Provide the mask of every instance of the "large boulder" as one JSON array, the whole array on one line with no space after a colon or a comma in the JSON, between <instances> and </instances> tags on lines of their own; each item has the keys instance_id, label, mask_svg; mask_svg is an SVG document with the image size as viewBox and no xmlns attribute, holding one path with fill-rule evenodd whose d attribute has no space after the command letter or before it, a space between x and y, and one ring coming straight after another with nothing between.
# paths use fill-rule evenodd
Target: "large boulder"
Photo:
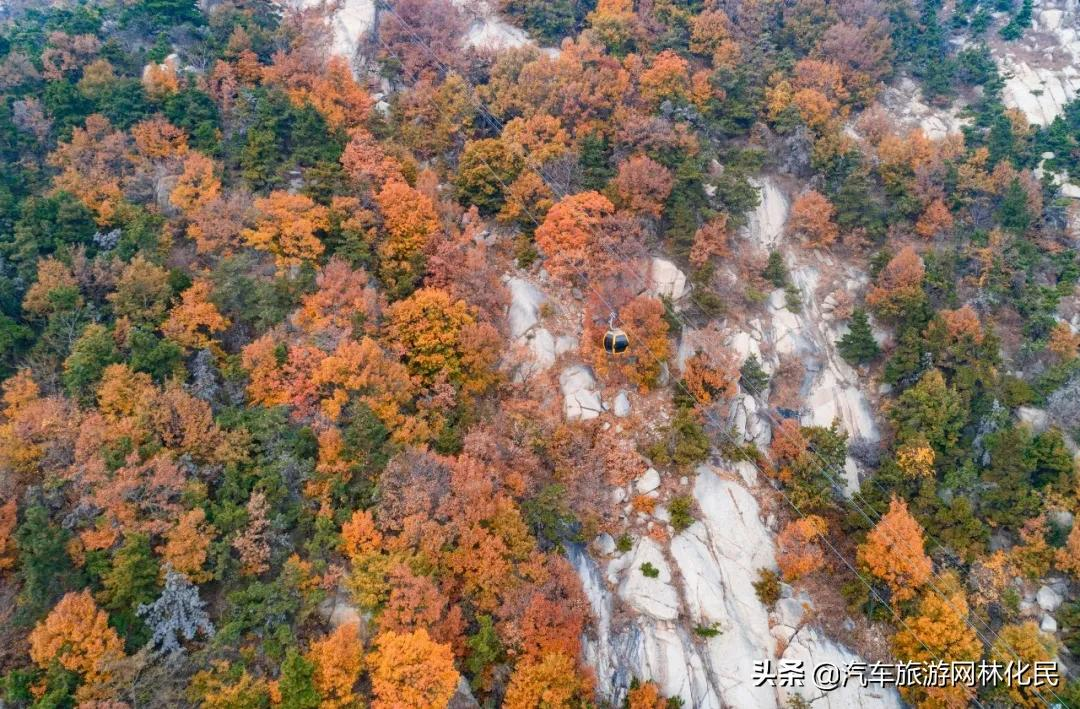
<instances>
[{"instance_id":1,"label":"large boulder","mask_svg":"<svg viewBox=\"0 0 1080 709\"><path fill-rule=\"evenodd\" d=\"M563 370L559 378L560 386L564 399L564 413L567 421L586 420L598 417L603 412L603 406L600 395L596 388L596 382L589 367L581 365L574 365Z\"/></svg>"},{"instance_id":2,"label":"large boulder","mask_svg":"<svg viewBox=\"0 0 1080 709\"><path fill-rule=\"evenodd\" d=\"M540 308L547 299L545 295L532 283L519 277L511 277L506 282L511 298L507 316L511 337L517 339L525 336L538 324L540 316Z\"/></svg>"},{"instance_id":3,"label":"large boulder","mask_svg":"<svg viewBox=\"0 0 1080 709\"><path fill-rule=\"evenodd\" d=\"M683 297L687 291L687 280L685 274L671 261L660 258L653 258L650 265L649 289L656 297L665 297L675 301Z\"/></svg>"}]
</instances>

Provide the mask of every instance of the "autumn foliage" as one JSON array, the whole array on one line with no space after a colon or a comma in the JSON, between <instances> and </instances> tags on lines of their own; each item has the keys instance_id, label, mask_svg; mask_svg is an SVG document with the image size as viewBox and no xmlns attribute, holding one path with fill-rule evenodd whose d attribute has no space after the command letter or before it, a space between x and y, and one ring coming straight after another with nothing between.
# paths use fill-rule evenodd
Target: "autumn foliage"
<instances>
[{"instance_id":1,"label":"autumn foliage","mask_svg":"<svg viewBox=\"0 0 1080 709\"><path fill-rule=\"evenodd\" d=\"M456 691L459 674L454 668L452 652L448 646L433 642L425 630L419 629L413 632L402 634L391 632L381 634L375 640L376 650L368 656L367 661L370 668L373 694L372 706L376 709L390 709L394 707L414 707L445 706Z\"/></svg>"},{"instance_id":2,"label":"autumn foliage","mask_svg":"<svg viewBox=\"0 0 1080 709\"><path fill-rule=\"evenodd\" d=\"M778 563L785 580L790 582L820 569L825 562L824 551L817 539L827 534L828 529L826 521L817 515L810 515L790 522L783 528L777 538L778 550Z\"/></svg>"},{"instance_id":3,"label":"autumn foliage","mask_svg":"<svg viewBox=\"0 0 1080 709\"><path fill-rule=\"evenodd\" d=\"M875 285L871 287L866 296L867 303L877 312L884 317L897 317L922 297L922 285L925 272L925 267L921 258L910 245L903 249L892 258L881 272Z\"/></svg>"},{"instance_id":4,"label":"autumn foliage","mask_svg":"<svg viewBox=\"0 0 1080 709\"><path fill-rule=\"evenodd\" d=\"M36 626L29 636L31 658L44 670L55 660L63 667L81 676L86 684L80 694L88 699L95 698L95 692L110 679L114 665L124 657L123 643L109 624L107 614L97 606L89 591L66 594L44 620Z\"/></svg>"},{"instance_id":5,"label":"autumn foliage","mask_svg":"<svg viewBox=\"0 0 1080 709\"><path fill-rule=\"evenodd\" d=\"M908 511L907 504L901 499L893 498L890 503L889 509L867 536L866 542L859 546L857 555L860 565L889 588L894 604L910 599L929 579L932 573L932 562L925 553L923 529Z\"/></svg>"},{"instance_id":6,"label":"autumn foliage","mask_svg":"<svg viewBox=\"0 0 1080 709\"><path fill-rule=\"evenodd\" d=\"M955 575L947 574L939 584L939 590L923 592L916 613L906 619L893 640L894 651L901 660L922 662L937 661L950 662L977 661L982 654L982 644L976 634L968 617L969 607L965 593ZM906 699L917 706L966 706L973 695L974 688L961 685L944 687L910 688L901 691Z\"/></svg>"},{"instance_id":7,"label":"autumn foliage","mask_svg":"<svg viewBox=\"0 0 1080 709\"><path fill-rule=\"evenodd\" d=\"M603 218L614 211L614 207L606 197L595 192L587 192L567 197L552 206L542 224L536 231L536 244L546 256L546 267L554 277L568 281L578 279L605 260L613 256L604 252L601 231L603 227Z\"/></svg>"},{"instance_id":8,"label":"autumn foliage","mask_svg":"<svg viewBox=\"0 0 1080 709\"><path fill-rule=\"evenodd\" d=\"M835 222L835 209L826 197L815 191L809 191L797 198L792 205L788 223L788 230L795 236L806 241L810 247L826 247L834 243L839 235L839 229Z\"/></svg>"},{"instance_id":9,"label":"autumn foliage","mask_svg":"<svg viewBox=\"0 0 1080 709\"><path fill-rule=\"evenodd\" d=\"M312 643L308 651L308 658L315 666L314 684L320 694L322 706L340 708L355 706L358 698L353 689L360 677L364 661L363 647L360 640L360 629L358 623L344 623L324 638Z\"/></svg>"},{"instance_id":10,"label":"autumn foliage","mask_svg":"<svg viewBox=\"0 0 1080 709\"><path fill-rule=\"evenodd\" d=\"M243 231L241 236L254 248L268 252L274 256L278 269L282 271L316 259L324 252L324 245L319 235L329 227L327 209L303 195L277 191L254 201L255 225Z\"/></svg>"}]
</instances>

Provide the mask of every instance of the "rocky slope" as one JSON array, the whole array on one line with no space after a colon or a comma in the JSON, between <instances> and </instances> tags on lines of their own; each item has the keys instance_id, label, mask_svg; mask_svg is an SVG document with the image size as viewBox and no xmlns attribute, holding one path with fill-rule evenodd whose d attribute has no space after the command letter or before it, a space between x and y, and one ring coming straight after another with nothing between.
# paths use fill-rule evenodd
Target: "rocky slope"
<instances>
[{"instance_id":1,"label":"rocky slope","mask_svg":"<svg viewBox=\"0 0 1080 709\"><path fill-rule=\"evenodd\" d=\"M773 499L751 464L713 460L691 476L665 481L654 469L630 486L609 491L618 506L635 494L655 494L659 486L693 496L698 520L676 535L662 504L648 517L624 507L623 520L667 532L653 536L640 534L630 550L620 553L610 535L567 550L595 614L583 645L603 698L619 706L634 678L655 680L665 695L681 697L688 707L772 708L786 705L794 692L817 707L900 707L896 692L851 687L824 694L811 687L791 688L756 687L752 681L755 661L802 660L811 668L818 663L844 664L858 659L853 652L825 636L814 621L814 600L785 586L782 597L771 612L759 601L752 585L761 569L776 569L773 516L763 511L760 500ZM739 359L757 354L766 370L775 371L783 354L799 358L806 370L798 395L804 406L797 412L804 424L828 425L836 418L851 437L876 441L880 435L874 413L876 393L864 390L857 373L838 356L834 342L844 333L833 314L833 291L857 291L866 285L867 275L826 255L787 247L782 236L790 203L797 189L764 175L757 182L761 199L740 236L746 247L782 252L803 307L789 307L782 288L769 294L765 315L745 322L717 322ZM555 316L549 316L554 302L544 283L517 272L504 278L512 298L506 324L516 346L509 365L514 378L523 382L550 370L566 420L580 421L606 417L604 426L615 425L641 402L628 391L604 391L578 353L581 330L581 303L558 301ZM1040 125L1051 121L1080 88L1077 0L1036 0L1034 28L1017 43L994 42L994 54L1006 77L1005 100ZM884 91L879 101L900 125L919 126L933 139L960 130L960 111L936 109L924 104L914 83L901 81ZM334 18L335 50L353 60L378 18L370 0L345 0ZM774 416L763 408L764 393L741 391L730 409L732 435L765 448L769 443ZM523 44L529 39L482 4L470 6L474 21L463 44L499 47ZM648 287L677 301L688 296L685 276L670 261L656 259L639 265L650 274ZM691 353L695 331L683 330L677 362ZM850 458L844 472L849 489L858 483L858 465Z\"/></svg>"},{"instance_id":2,"label":"rocky slope","mask_svg":"<svg viewBox=\"0 0 1080 709\"><path fill-rule=\"evenodd\" d=\"M841 664L858 659L851 651L825 638L810 620L814 601L785 587L785 596L771 613L759 602L753 586L760 569L776 569L773 533L753 492L760 482L754 465L716 460L689 477L664 482L654 469L628 488L611 490L617 504L636 494L654 495L661 483L691 494L699 511L697 522L665 543L642 534L630 550L619 554L612 539L604 534L588 548L572 548L568 553L590 600L595 618L585 642L587 659L595 669L601 695L618 706L634 678L655 680L666 695L681 697L690 707L780 707L793 691L822 707L898 707L896 694L853 688L824 695L810 688L754 687L754 661L803 660L809 669L819 663ZM878 432L867 400L857 386L855 373L836 355L834 341L840 333L815 299L819 268L837 264L801 263L789 255L789 267L807 305L798 314L784 307L783 290L772 295L767 317L752 321L748 327L722 322L730 346L742 357L757 353L768 368L776 368L780 354L795 354L807 364L804 423L829 425L837 417L850 434L874 439ZM623 415L627 392L603 392L587 366L576 361L576 333L553 334L541 312L547 299L542 286L516 275L507 279L512 298L507 324L521 346L517 371L534 374L550 367L565 353L558 379L567 420L587 420L608 414ZM782 235L789 199L772 178L760 179L761 200L741 238L765 248L783 248ZM771 420L753 393L741 392L732 408L733 435L767 446ZM686 298L685 279L670 262L656 258L649 265L649 289ZM667 511L659 505L645 525L670 528ZM680 350L687 351L696 333L684 329ZM627 522L643 522L626 509L623 516ZM560 310L572 310L576 306L562 302Z\"/></svg>"},{"instance_id":3,"label":"rocky slope","mask_svg":"<svg viewBox=\"0 0 1080 709\"><path fill-rule=\"evenodd\" d=\"M992 48L1005 82L1003 98L1007 105L1022 110L1032 124L1047 125L1064 110L1065 105L1076 96L1080 86L1080 17L1077 0L1035 0L1033 10L1033 24L1020 39L1009 43L995 38Z\"/></svg>"}]
</instances>

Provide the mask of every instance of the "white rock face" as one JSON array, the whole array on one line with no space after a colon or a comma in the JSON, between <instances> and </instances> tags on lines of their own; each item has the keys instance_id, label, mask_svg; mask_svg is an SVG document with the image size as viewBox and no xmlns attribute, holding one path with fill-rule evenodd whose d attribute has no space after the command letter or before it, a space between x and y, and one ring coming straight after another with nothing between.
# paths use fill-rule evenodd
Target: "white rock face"
<instances>
[{"instance_id":1,"label":"white rock face","mask_svg":"<svg viewBox=\"0 0 1080 709\"><path fill-rule=\"evenodd\" d=\"M789 200L770 177L752 179L750 183L759 189L759 205L749 214L747 225L742 232L744 236L757 245L770 250L775 248L783 234L789 210Z\"/></svg>"},{"instance_id":2,"label":"white rock face","mask_svg":"<svg viewBox=\"0 0 1080 709\"><path fill-rule=\"evenodd\" d=\"M786 703L787 695L777 687L753 687L753 662L776 658L776 643L768 612L758 601L752 585L760 568L775 569L774 546L754 497L738 483L721 477L711 465L698 468L693 494L701 512L699 521L670 541L669 558L655 541L644 536L631 552L607 564L607 579L581 547L572 547L568 553L592 607L595 623L583 643L585 659L595 670L600 698L616 706L621 705L632 678L654 680L664 695L682 698L686 707L703 708L776 709ZM803 653L817 662L858 660L850 652L803 627L785 653ZM814 706L890 709L900 706L895 694L855 688ZM634 617L615 624L615 604L620 602ZM697 626L715 628L720 634L707 639L692 632ZM655 580L645 577L639 567L647 561L660 572Z\"/></svg>"},{"instance_id":3,"label":"white rock face","mask_svg":"<svg viewBox=\"0 0 1080 709\"><path fill-rule=\"evenodd\" d=\"M318 611L323 620L334 628L351 623L356 623L363 627L366 623L366 617L353 605L349 591L344 586L340 586L319 604Z\"/></svg>"},{"instance_id":4,"label":"white rock face","mask_svg":"<svg viewBox=\"0 0 1080 709\"><path fill-rule=\"evenodd\" d=\"M482 49L499 50L519 47L531 43L528 35L522 30L493 15L487 15L474 21L466 34L464 41L465 46Z\"/></svg>"},{"instance_id":5,"label":"white rock face","mask_svg":"<svg viewBox=\"0 0 1080 709\"><path fill-rule=\"evenodd\" d=\"M649 468L637 481L635 486L638 493L645 494L657 489L660 485L661 479L658 471L653 468Z\"/></svg>"},{"instance_id":6,"label":"white rock face","mask_svg":"<svg viewBox=\"0 0 1080 709\"><path fill-rule=\"evenodd\" d=\"M1065 105L1076 96L1080 88L1080 41L1078 37L1079 17L1077 0L1035 0L1033 4L1033 23L1020 39L1013 42L1006 42L996 39L991 48L1005 81L1002 96L1005 105L1021 109L1032 124L1047 125L1063 111Z\"/></svg>"},{"instance_id":7,"label":"white rock face","mask_svg":"<svg viewBox=\"0 0 1080 709\"><path fill-rule=\"evenodd\" d=\"M510 277L506 284L511 296L511 303L508 310L508 320L511 336L516 339L524 336L539 323L540 308L546 300L546 296L532 283L519 277Z\"/></svg>"},{"instance_id":8,"label":"white rock face","mask_svg":"<svg viewBox=\"0 0 1080 709\"><path fill-rule=\"evenodd\" d=\"M1017 413L1019 420L1029 426L1036 433L1042 433L1048 428L1049 424L1048 414L1045 410L1032 407L1019 407Z\"/></svg>"},{"instance_id":9,"label":"white rock face","mask_svg":"<svg viewBox=\"0 0 1080 709\"><path fill-rule=\"evenodd\" d=\"M687 290L687 283L685 274L671 261L660 258L652 258L649 273L649 289L656 297L665 297L675 301L683 297Z\"/></svg>"},{"instance_id":10,"label":"white rock face","mask_svg":"<svg viewBox=\"0 0 1080 709\"><path fill-rule=\"evenodd\" d=\"M596 382L589 367L581 365L576 365L567 368L559 375L560 387L564 397L564 413L567 421L594 419L604 411L600 396L596 388Z\"/></svg>"},{"instance_id":11,"label":"white rock face","mask_svg":"<svg viewBox=\"0 0 1080 709\"><path fill-rule=\"evenodd\" d=\"M780 659L802 663L811 679L813 668L827 664L839 667L861 660L854 653L823 636L813 627L803 625L804 615L814 606L808 597L803 596L795 598L783 598L778 601L771 616L773 623L771 630L772 636L786 648ZM896 691L878 688L862 688L853 683L829 692L818 691L811 680L805 687L778 688L778 694L785 703L799 696L813 705L838 709L850 707L898 707L902 706Z\"/></svg>"},{"instance_id":12,"label":"white rock face","mask_svg":"<svg viewBox=\"0 0 1080 709\"><path fill-rule=\"evenodd\" d=\"M506 284L511 296L511 302L507 312L507 317L510 334L516 344L524 344L528 349L530 362L527 367L521 369L516 373L519 380L525 377L528 372L545 371L551 367L559 355L577 349L578 342L575 338L568 336L554 336L547 328L540 326L540 308L549 299L534 283L515 276L506 279Z\"/></svg>"},{"instance_id":13,"label":"white rock face","mask_svg":"<svg viewBox=\"0 0 1080 709\"><path fill-rule=\"evenodd\" d=\"M356 57L361 43L366 35L372 31L376 22L375 2L371 0L340 0L338 8L329 19L333 35L331 50L333 54L343 57L351 63ZM296 0L296 6L302 8L317 7L323 0Z\"/></svg>"},{"instance_id":14,"label":"white rock face","mask_svg":"<svg viewBox=\"0 0 1080 709\"><path fill-rule=\"evenodd\" d=\"M609 556L615 553L617 549L615 541L611 535L607 533L602 533L594 539L594 549L602 556Z\"/></svg>"},{"instance_id":15,"label":"white rock face","mask_svg":"<svg viewBox=\"0 0 1080 709\"><path fill-rule=\"evenodd\" d=\"M921 89L915 82L908 78L903 78L895 84L884 89L878 97L878 101L901 128L908 130L919 127L928 138L939 140L950 134L959 133L967 121L959 116L961 106L957 105L947 108L932 107L923 101Z\"/></svg>"},{"instance_id":16,"label":"white rock face","mask_svg":"<svg viewBox=\"0 0 1080 709\"><path fill-rule=\"evenodd\" d=\"M1048 613L1056 610L1063 603L1063 596L1048 585L1042 585L1039 589L1036 595L1036 600L1040 608Z\"/></svg>"},{"instance_id":17,"label":"white rock face","mask_svg":"<svg viewBox=\"0 0 1080 709\"><path fill-rule=\"evenodd\" d=\"M617 417L625 417L629 415L631 410L631 406L628 394L624 391L619 391L612 404L612 412Z\"/></svg>"},{"instance_id":18,"label":"white rock face","mask_svg":"<svg viewBox=\"0 0 1080 709\"><path fill-rule=\"evenodd\" d=\"M764 413L759 413L759 406L755 397L746 393L741 393L732 401L729 422L732 426L734 435L746 442L753 442L761 449L766 449L771 441L771 428L769 422Z\"/></svg>"},{"instance_id":19,"label":"white rock face","mask_svg":"<svg viewBox=\"0 0 1080 709\"><path fill-rule=\"evenodd\" d=\"M658 620L676 620L679 612L679 602L677 593L673 585L670 568L659 545L649 537L641 537L629 554L610 562L608 572L609 580L621 579L618 584L618 596L629 606L642 614ZM659 573L654 577L646 575L641 567L650 565Z\"/></svg>"}]
</instances>

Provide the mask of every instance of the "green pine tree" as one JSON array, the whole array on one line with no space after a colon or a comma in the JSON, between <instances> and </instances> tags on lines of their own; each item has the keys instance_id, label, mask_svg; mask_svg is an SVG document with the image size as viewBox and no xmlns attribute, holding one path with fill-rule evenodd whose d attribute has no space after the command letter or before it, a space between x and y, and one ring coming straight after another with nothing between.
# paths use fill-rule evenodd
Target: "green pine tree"
<instances>
[{"instance_id":1,"label":"green pine tree","mask_svg":"<svg viewBox=\"0 0 1080 709\"><path fill-rule=\"evenodd\" d=\"M18 599L19 613L18 620L31 623L42 615L67 591L79 588L83 585L82 573L73 565L66 551L66 545L71 533L51 523L46 507L35 505L26 510L23 521L16 531L15 539L19 552L18 574L23 585Z\"/></svg>"},{"instance_id":2,"label":"green pine tree","mask_svg":"<svg viewBox=\"0 0 1080 709\"><path fill-rule=\"evenodd\" d=\"M780 288L785 286L788 281L789 274L781 254L777 251L770 252L766 266L762 274L764 278L771 282L775 287Z\"/></svg>"},{"instance_id":3,"label":"green pine tree","mask_svg":"<svg viewBox=\"0 0 1080 709\"><path fill-rule=\"evenodd\" d=\"M136 613L138 605L152 602L157 595L159 568L150 546L149 537L145 534L129 534L113 558L111 567L102 578L103 589L99 596L105 609L110 611L116 628L128 641L129 646L138 646L145 642L148 636L146 626Z\"/></svg>"},{"instance_id":4,"label":"green pine tree","mask_svg":"<svg viewBox=\"0 0 1080 709\"><path fill-rule=\"evenodd\" d=\"M295 649L290 647L281 666L281 673L279 687L281 695L281 709L316 709L321 706L322 698L314 684L314 678L315 666Z\"/></svg>"},{"instance_id":5,"label":"green pine tree","mask_svg":"<svg viewBox=\"0 0 1080 709\"><path fill-rule=\"evenodd\" d=\"M63 382L71 395L87 403L93 401L93 391L107 366L120 361L120 355L112 335L104 326L95 323L87 326L78 340L74 343L71 353L64 363Z\"/></svg>"},{"instance_id":6,"label":"green pine tree","mask_svg":"<svg viewBox=\"0 0 1080 709\"><path fill-rule=\"evenodd\" d=\"M843 358L853 365L869 363L880 354L880 349L873 335L868 316L864 309L858 308L853 313L849 327L849 332L842 337L838 343L838 349Z\"/></svg>"},{"instance_id":7,"label":"green pine tree","mask_svg":"<svg viewBox=\"0 0 1080 709\"><path fill-rule=\"evenodd\" d=\"M740 384L744 390L753 395L760 394L769 384L769 376L763 369L759 360L756 354L751 354L744 362L740 369Z\"/></svg>"},{"instance_id":8,"label":"green pine tree","mask_svg":"<svg viewBox=\"0 0 1080 709\"><path fill-rule=\"evenodd\" d=\"M1027 194L1019 180L1014 178L1008 188L999 209L998 217L1003 227L1021 234L1027 231L1031 224L1033 218L1029 210L1027 200Z\"/></svg>"}]
</instances>

